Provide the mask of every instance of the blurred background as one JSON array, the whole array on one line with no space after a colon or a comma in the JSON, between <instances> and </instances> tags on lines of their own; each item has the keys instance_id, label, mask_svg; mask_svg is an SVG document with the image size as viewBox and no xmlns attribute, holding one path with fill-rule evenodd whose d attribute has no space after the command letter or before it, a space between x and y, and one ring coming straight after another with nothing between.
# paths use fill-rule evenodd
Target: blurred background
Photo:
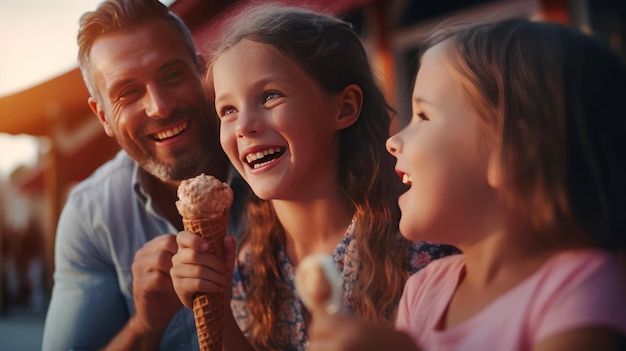
<instances>
[{"instance_id":1,"label":"blurred background","mask_svg":"<svg viewBox=\"0 0 626 351\"><path fill-rule=\"evenodd\" d=\"M56 223L69 190L115 154L119 148L114 140L106 136L87 104L88 95L77 67L75 38L80 14L96 7L100 0L26 0L14 1L0 0L0 83L0 350L39 350L44 317L53 281L54 260L53 253ZM302 4L332 12L352 23L362 39L388 99L399 113L392 128L397 130L410 114L410 95L416 67L416 48L419 38L443 20L453 17L472 22L490 21L513 17L521 17L558 22L584 31L609 45L626 61L626 1L620 0L289 0L281 1L290 4ZM190 28L201 52L211 46L214 30L227 15L248 0L163 0ZM11 344L17 339L24 340L25 334L33 344Z\"/></svg>"}]
</instances>

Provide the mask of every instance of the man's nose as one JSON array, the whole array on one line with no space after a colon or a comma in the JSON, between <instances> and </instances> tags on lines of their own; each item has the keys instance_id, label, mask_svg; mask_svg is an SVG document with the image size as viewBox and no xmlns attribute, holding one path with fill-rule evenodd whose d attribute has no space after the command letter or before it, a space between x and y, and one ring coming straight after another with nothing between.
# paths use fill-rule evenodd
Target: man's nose
<instances>
[{"instance_id":1,"label":"man's nose","mask_svg":"<svg viewBox=\"0 0 626 351\"><path fill-rule=\"evenodd\" d=\"M147 115L152 118L164 118L170 115L175 106L175 102L173 98L163 89L156 86L151 85L146 88L145 103L145 111Z\"/></svg>"}]
</instances>

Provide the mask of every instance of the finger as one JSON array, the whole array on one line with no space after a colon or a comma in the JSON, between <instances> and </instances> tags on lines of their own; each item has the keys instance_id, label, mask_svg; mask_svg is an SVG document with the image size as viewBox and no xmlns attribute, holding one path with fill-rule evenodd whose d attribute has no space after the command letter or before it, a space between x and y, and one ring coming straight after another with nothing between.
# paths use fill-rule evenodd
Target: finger
<instances>
[{"instance_id":1,"label":"finger","mask_svg":"<svg viewBox=\"0 0 626 351\"><path fill-rule=\"evenodd\" d=\"M158 271L163 273L169 278L169 271L172 267L172 257L175 254L163 248L159 249L155 248L148 250L143 250L140 254L139 250L136 255L131 268L134 275L138 275L147 272Z\"/></svg>"},{"instance_id":2,"label":"finger","mask_svg":"<svg viewBox=\"0 0 626 351\"><path fill-rule=\"evenodd\" d=\"M311 337L309 342L309 346L308 350L311 351L322 351L337 350L341 350L341 348L337 346L337 341L332 338L315 338Z\"/></svg>"},{"instance_id":3,"label":"finger","mask_svg":"<svg viewBox=\"0 0 626 351\"><path fill-rule=\"evenodd\" d=\"M171 292L172 288L172 283L168 272L167 274L161 271L155 271L143 272L134 276L133 278L134 290L141 292Z\"/></svg>"},{"instance_id":4,"label":"finger","mask_svg":"<svg viewBox=\"0 0 626 351\"><path fill-rule=\"evenodd\" d=\"M206 267L223 275L230 275L230 269L224 261L212 253L199 251L189 248L181 248L178 253L172 256L172 261L173 265L193 265Z\"/></svg>"},{"instance_id":5,"label":"finger","mask_svg":"<svg viewBox=\"0 0 626 351\"><path fill-rule=\"evenodd\" d=\"M312 319L308 331L309 335L312 340L318 338L323 338L326 333L325 327L328 325L326 319L328 318L322 314L318 315L314 315Z\"/></svg>"},{"instance_id":6,"label":"finger","mask_svg":"<svg viewBox=\"0 0 626 351\"><path fill-rule=\"evenodd\" d=\"M189 309L193 309L193 300L195 293L185 289L180 285L184 285L185 284L181 281L173 280L175 282L174 285L174 289L177 296L181 302L185 307Z\"/></svg>"},{"instance_id":7,"label":"finger","mask_svg":"<svg viewBox=\"0 0 626 351\"><path fill-rule=\"evenodd\" d=\"M177 265L175 261L170 273L173 287L175 292L179 299L186 308L192 309L193 301L193 297L197 290L189 288L190 284L186 280L190 278L185 277L183 265L178 264Z\"/></svg>"},{"instance_id":8,"label":"finger","mask_svg":"<svg viewBox=\"0 0 626 351\"><path fill-rule=\"evenodd\" d=\"M169 252L173 254L177 252L178 246L176 243L176 237L171 234L163 234L165 235L160 235L149 241L144 244L135 254L135 259L140 258L144 256L149 256L157 252L165 251Z\"/></svg>"},{"instance_id":9,"label":"finger","mask_svg":"<svg viewBox=\"0 0 626 351\"><path fill-rule=\"evenodd\" d=\"M195 264L182 264L176 263L170 271L173 279L195 279L199 281L194 285L188 288L194 290L204 292L221 292L219 291L215 291L218 286L222 290L231 286L231 281L228 274L227 275L222 272L215 270L211 267Z\"/></svg>"},{"instance_id":10,"label":"finger","mask_svg":"<svg viewBox=\"0 0 626 351\"><path fill-rule=\"evenodd\" d=\"M210 293L219 293L223 292L223 288L212 283L195 278L181 278L177 277L172 280L175 292L183 305L191 309L193 305L193 298L199 293L207 292ZM173 270L171 274L175 274Z\"/></svg>"},{"instance_id":11,"label":"finger","mask_svg":"<svg viewBox=\"0 0 626 351\"><path fill-rule=\"evenodd\" d=\"M379 325L359 320L345 313L338 313L340 314L314 316L310 331L310 338L318 345L311 350L343 350L347 351L354 350L376 350L385 349L384 345L389 343L389 340L393 340L396 336L389 336L388 330L394 331L387 326Z\"/></svg>"},{"instance_id":12,"label":"finger","mask_svg":"<svg viewBox=\"0 0 626 351\"><path fill-rule=\"evenodd\" d=\"M325 313L317 313L312 316L312 320L311 325L309 329L309 333L312 337L327 338L332 336L337 330L341 330L343 325L344 326L350 325L351 320L345 316L341 315L342 314L329 315Z\"/></svg>"},{"instance_id":13,"label":"finger","mask_svg":"<svg viewBox=\"0 0 626 351\"><path fill-rule=\"evenodd\" d=\"M187 231L180 231L176 237L177 248L190 248L199 251L205 251L209 249L209 244L200 236Z\"/></svg>"},{"instance_id":14,"label":"finger","mask_svg":"<svg viewBox=\"0 0 626 351\"><path fill-rule=\"evenodd\" d=\"M166 251L172 254L176 253L178 249L178 246L176 242L176 235L172 234L166 234L157 237L153 239L155 246L155 250Z\"/></svg>"},{"instance_id":15,"label":"finger","mask_svg":"<svg viewBox=\"0 0 626 351\"><path fill-rule=\"evenodd\" d=\"M198 266L186 265L179 265L173 267L170 272L174 289L179 298L184 305L190 307L194 296L198 293L224 293L226 289L230 286L230 280L223 275L220 275L213 271L206 269L198 271Z\"/></svg>"}]
</instances>

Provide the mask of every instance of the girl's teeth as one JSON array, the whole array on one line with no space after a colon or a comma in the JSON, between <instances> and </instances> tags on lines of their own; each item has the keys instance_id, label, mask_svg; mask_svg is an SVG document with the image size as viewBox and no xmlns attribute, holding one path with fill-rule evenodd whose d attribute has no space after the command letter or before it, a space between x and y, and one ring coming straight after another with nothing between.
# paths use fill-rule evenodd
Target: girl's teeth
<instances>
[{"instance_id":1,"label":"girl's teeth","mask_svg":"<svg viewBox=\"0 0 626 351\"><path fill-rule=\"evenodd\" d=\"M268 155L270 155L280 151L280 149L278 148L271 148L269 149L249 154L246 157L246 159L249 163L252 162L259 160Z\"/></svg>"},{"instance_id":2,"label":"girl's teeth","mask_svg":"<svg viewBox=\"0 0 626 351\"><path fill-rule=\"evenodd\" d=\"M407 184L411 184L411 178L406 174L404 174L402 178L402 183Z\"/></svg>"}]
</instances>

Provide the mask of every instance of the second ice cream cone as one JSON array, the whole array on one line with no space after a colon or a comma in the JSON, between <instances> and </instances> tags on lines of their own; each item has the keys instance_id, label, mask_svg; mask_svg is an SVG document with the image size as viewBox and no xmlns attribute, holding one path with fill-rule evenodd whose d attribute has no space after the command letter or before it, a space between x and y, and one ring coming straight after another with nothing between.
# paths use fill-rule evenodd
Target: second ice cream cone
<instances>
[{"instance_id":1,"label":"second ice cream cone","mask_svg":"<svg viewBox=\"0 0 626 351\"><path fill-rule=\"evenodd\" d=\"M224 304L224 294L203 293L196 296L193 302L193 308L196 327L198 336L199 346L201 351L222 351L222 345L223 324ZM215 218L199 219L189 219L183 218L183 222L185 230L196 234L202 237L209 243L209 247L208 251L223 260L224 256L224 250L223 241L226 233L228 220L228 212L223 215Z\"/></svg>"}]
</instances>

